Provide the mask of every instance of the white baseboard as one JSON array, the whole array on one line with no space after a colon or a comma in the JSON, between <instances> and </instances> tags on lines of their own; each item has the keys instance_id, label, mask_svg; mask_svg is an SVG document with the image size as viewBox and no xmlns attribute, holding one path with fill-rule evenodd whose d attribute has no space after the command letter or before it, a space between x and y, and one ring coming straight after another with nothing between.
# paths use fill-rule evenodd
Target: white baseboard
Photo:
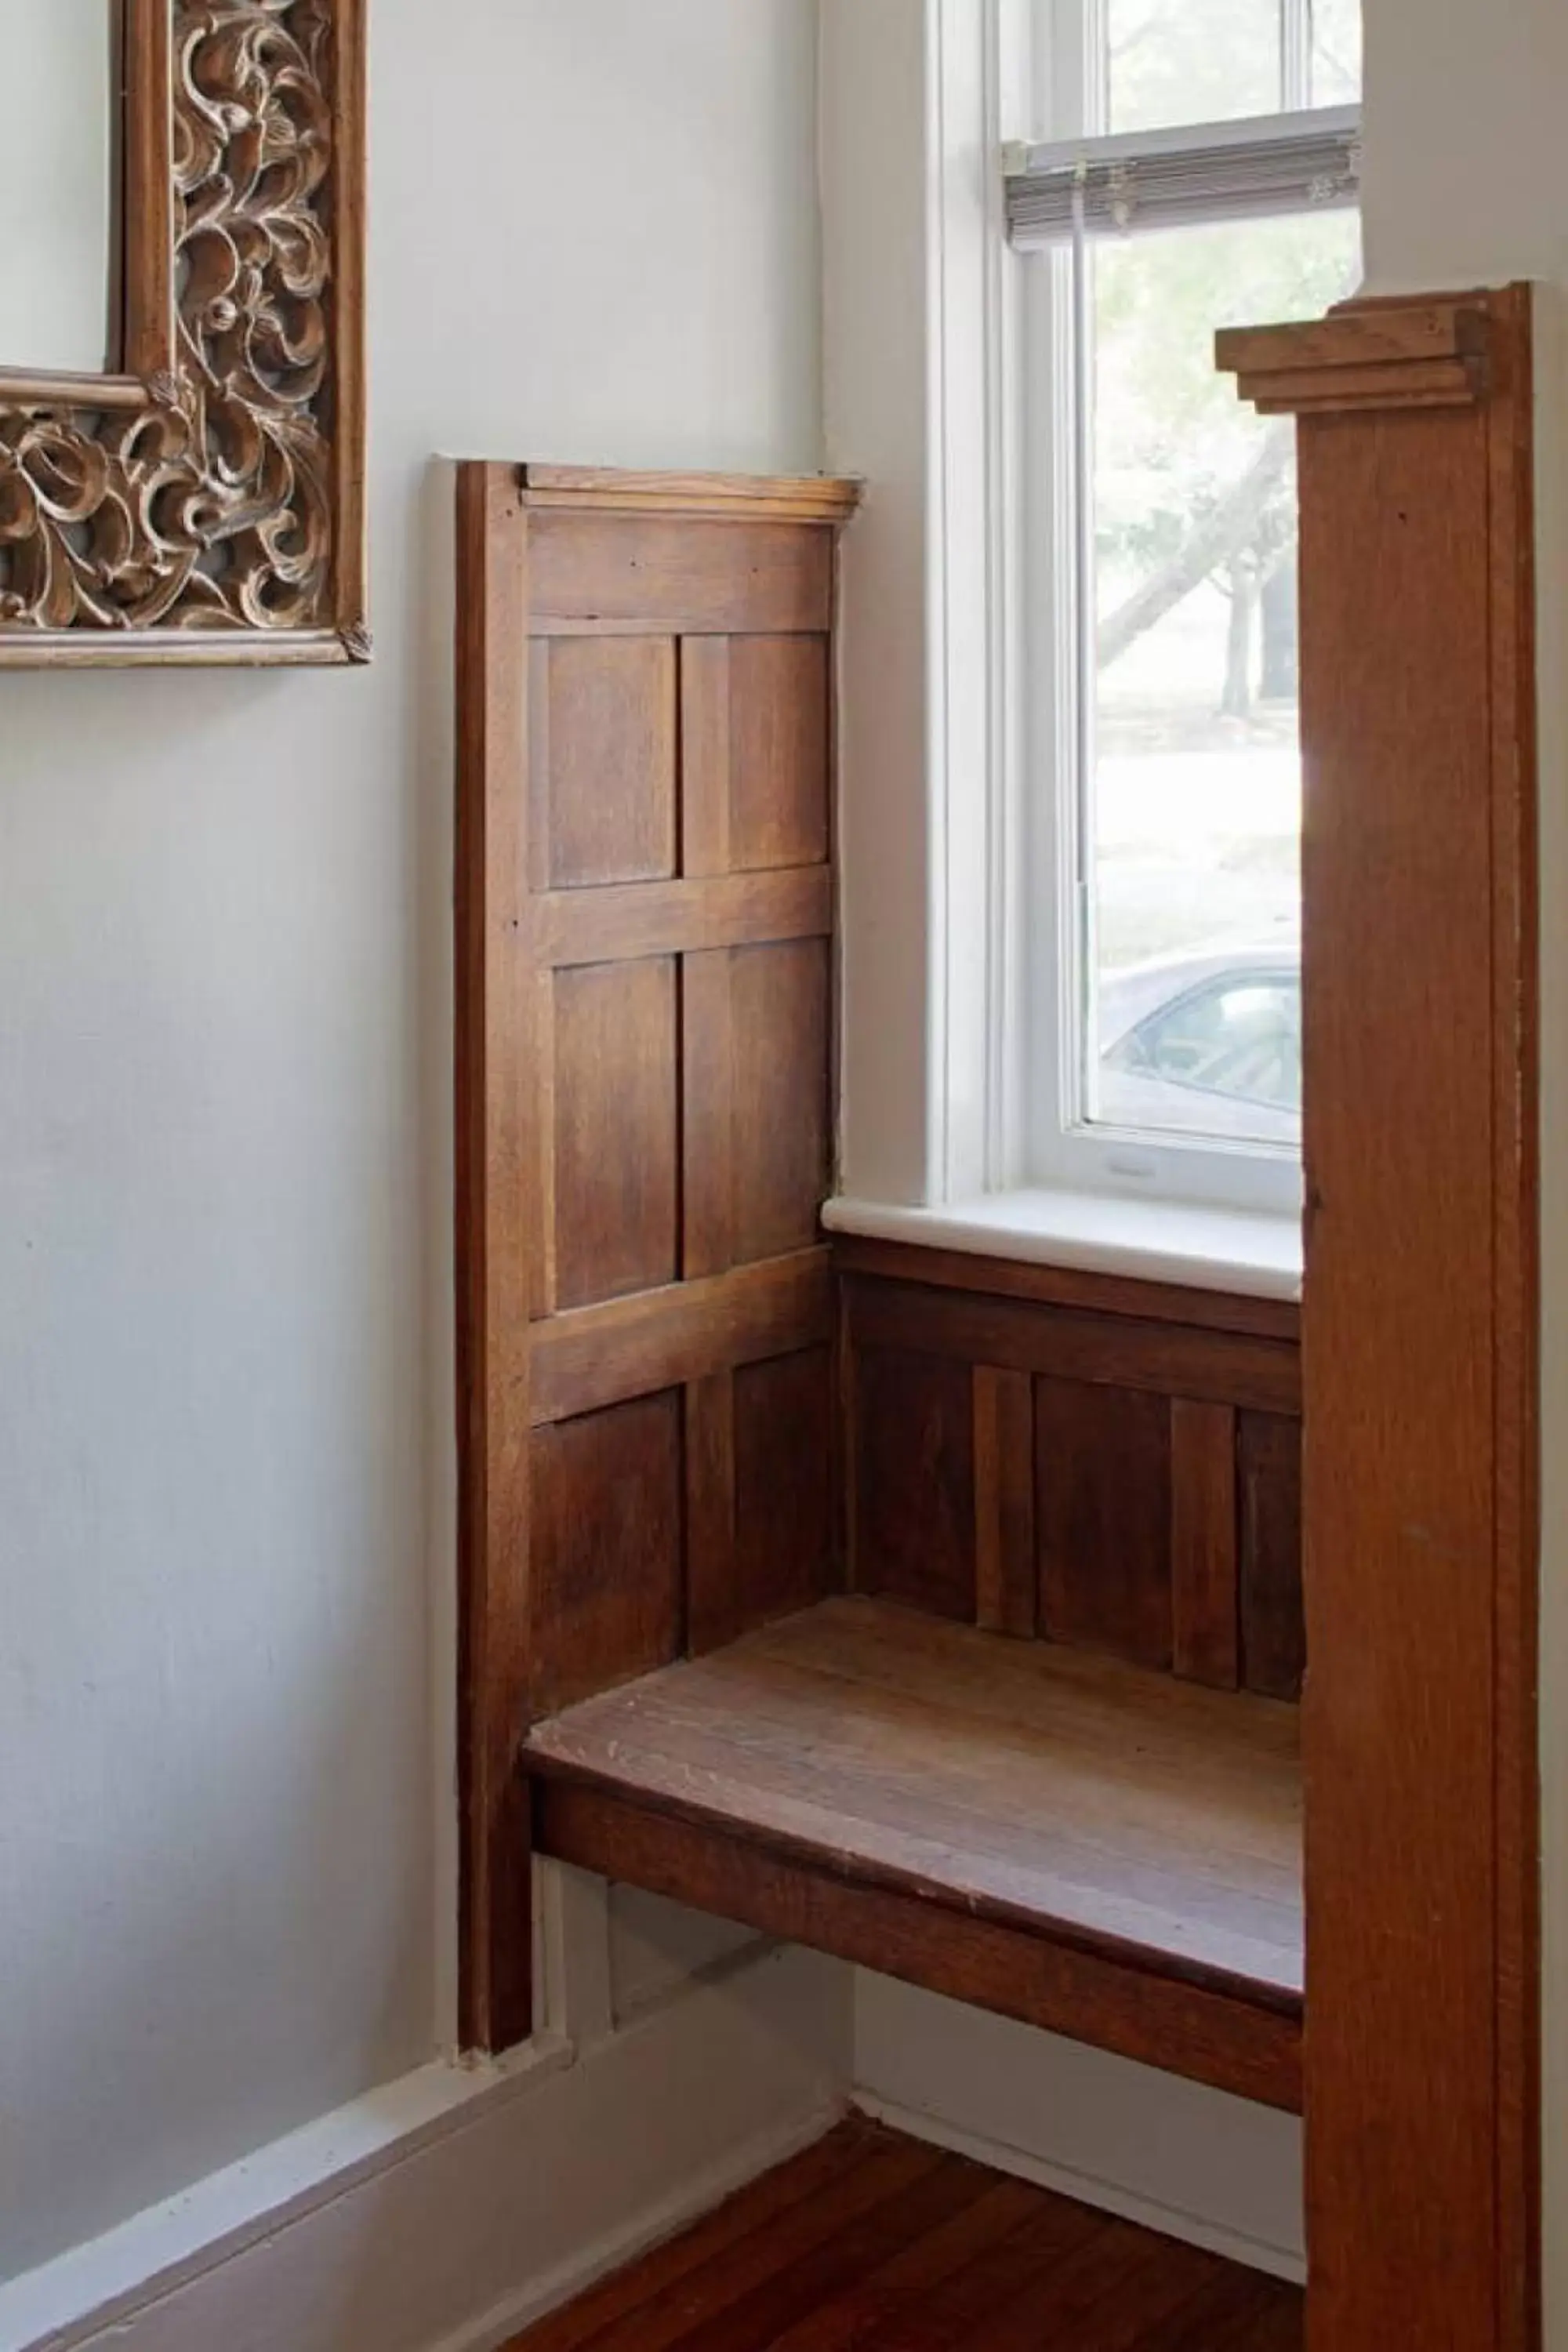
<instances>
[{"instance_id":1,"label":"white baseboard","mask_svg":"<svg viewBox=\"0 0 1568 2352\"><path fill-rule=\"evenodd\" d=\"M1304 2279L1300 2125L1291 2117L866 1972L857 1971L854 2104L898 2127L1111 2212L1289 2281Z\"/></svg>"},{"instance_id":2,"label":"white baseboard","mask_svg":"<svg viewBox=\"0 0 1568 2352\"><path fill-rule=\"evenodd\" d=\"M0 2287L0 2352L483 2352L821 2134L841 2111L848 2064L849 1990L843 1968L811 1953L773 1950L719 1982L708 1983L574 2059L569 2044L548 2040L504 2067L433 2066L328 2118L40 2271Z\"/></svg>"}]
</instances>

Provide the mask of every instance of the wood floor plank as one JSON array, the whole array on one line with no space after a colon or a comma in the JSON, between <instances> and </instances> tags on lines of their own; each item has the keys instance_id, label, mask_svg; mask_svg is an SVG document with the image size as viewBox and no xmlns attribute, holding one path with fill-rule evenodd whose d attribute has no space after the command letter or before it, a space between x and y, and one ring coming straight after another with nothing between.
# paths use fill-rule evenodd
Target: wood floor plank
<instances>
[{"instance_id":1,"label":"wood floor plank","mask_svg":"<svg viewBox=\"0 0 1568 2352\"><path fill-rule=\"evenodd\" d=\"M801 2157L741 2192L702 2222L517 2337L508 2352L1301 2352L1303 2300L1297 2291L1223 2260L854 2117Z\"/></svg>"},{"instance_id":2,"label":"wood floor plank","mask_svg":"<svg viewBox=\"0 0 1568 2352\"><path fill-rule=\"evenodd\" d=\"M984 2192L988 2177L983 2168L957 2157L948 2157L924 2178L875 2204L782 2273L772 2273L736 2303L673 2340L669 2352L734 2352L735 2346L763 2342L774 2348L780 2335L886 2263L899 2248L906 2248L973 2206Z\"/></svg>"},{"instance_id":3,"label":"wood floor plank","mask_svg":"<svg viewBox=\"0 0 1568 2352\"><path fill-rule=\"evenodd\" d=\"M730 1826L841 1873L866 1872L970 1915L1061 1931L1287 2004L1301 1994L1300 1795L1296 1709L1241 1694L1217 1693L1046 1644L1020 1644L861 1597L828 1602L705 1658L666 1669L537 1725L528 1743L531 1770L622 1791L690 1819Z\"/></svg>"},{"instance_id":4,"label":"wood floor plank","mask_svg":"<svg viewBox=\"0 0 1568 2352\"><path fill-rule=\"evenodd\" d=\"M977 2340L977 2331L994 2313L1009 2307L1075 2252L1115 2230L1105 2215L1036 2191L1037 2211L999 2248L970 2263L918 2307L885 2315L864 2339L856 2340L855 2352L963 2352Z\"/></svg>"},{"instance_id":5,"label":"wood floor plank","mask_svg":"<svg viewBox=\"0 0 1568 2352\"><path fill-rule=\"evenodd\" d=\"M973 2337L974 2352L1036 2352L1058 2341L1073 2352L1138 2352L1156 2329L1197 2292L1218 2267L1218 2259L1184 2244L1156 2238L1130 2225L1102 2235L992 2318Z\"/></svg>"},{"instance_id":6,"label":"wood floor plank","mask_svg":"<svg viewBox=\"0 0 1568 2352\"><path fill-rule=\"evenodd\" d=\"M978 2263L994 2263L1001 2248L1037 2214L1039 2192L1026 2182L981 2175L978 2196L918 2241L901 2244L887 2261L853 2277L776 2338L769 2352L850 2352L850 2347L863 2347L879 2326L916 2307L927 2306L935 2292Z\"/></svg>"},{"instance_id":7,"label":"wood floor plank","mask_svg":"<svg viewBox=\"0 0 1568 2352\"><path fill-rule=\"evenodd\" d=\"M891 2135L858 2117L852 2117L801 2153L733 2195L695 2226L646 2255L637 2263L616 2273L563 2308L537 2322L507 2352L579 2352L601 2331L755 2231L766 2230L795 2207L843 2181L872 2149L884 2144Z\"/></svg>"},{"instance_id":8,"label":"wood floor plank","mask_svg":"<svg viewBox=\"0 0 1568 2352\"><path fill-rule=\"evenodd\" d=\"M890 2135L870 2149L843 2176L709 2259L694 2273L675 2281L584 2342L589 2352L672 2352L695 2330L717 2320L728 2323L732 2308L766 2282L781 2280L819 2248L830 2244L867 2211L904 2199L947 2161L942 2152Z\"/></svg>"}]
</instances>

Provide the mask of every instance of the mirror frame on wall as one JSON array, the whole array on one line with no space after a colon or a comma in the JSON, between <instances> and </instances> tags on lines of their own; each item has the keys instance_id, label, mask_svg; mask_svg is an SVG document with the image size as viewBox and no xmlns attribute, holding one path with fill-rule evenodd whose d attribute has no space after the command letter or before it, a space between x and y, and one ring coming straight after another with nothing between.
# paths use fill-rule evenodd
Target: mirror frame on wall
<instances>
[{"instance_id":1,"label":"mirror frame on wall","mask_svg":"<svg viewBox=\"0 0 1568 2352\"><path fill-rule=\"evenodd\" d=\"M364 0L121 0L120 373L91 376L0 369L0 667L337 663L369 659L363 536Z\"/></svg>"}]
</instances>

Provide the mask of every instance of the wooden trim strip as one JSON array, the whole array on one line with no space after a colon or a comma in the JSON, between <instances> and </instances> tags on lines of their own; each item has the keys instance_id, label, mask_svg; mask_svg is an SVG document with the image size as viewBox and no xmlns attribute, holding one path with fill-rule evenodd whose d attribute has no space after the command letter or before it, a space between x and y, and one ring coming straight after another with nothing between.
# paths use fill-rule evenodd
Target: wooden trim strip
<instances>
[{"instance_id":1,"label":"wooden trim strip","mask_svg":"<svg viewBox=\"0 0 1568 2352\"><path fill-rule=\"evenodd\" d=\"M1301 2097L1300 2015L1221 1993L911 1896L816 1868L712 1827L673 1817L599 1789L541 1775L533 1779L532 1815L537 1851L620 1883L630 1885L1174 2074L1288 2111L1300 2112Z\"/></svg>"},{"instance_id":2,"label":"wooden trim strip","mask_svg":"<svg viewBox=\"0 0 1568 2352\"><path fill-rule=\"evenodd\" d=\"M1054 1309L1015 1298L967 1297L960 1293L850 1276L846 1284L851 1336L856 1348L882 1347L959 1359L1004 1370L1148 1391L1289 1415L1300 1412L1300 1363L1298 1349L1284 1342L1104 1318L1077 1309Z\"/></svg>"},{"instance_id":3,"label":"wooden trim strip","mask_svg":"<svg viewBox=\"0 0 1568 2352\"><path fill-rule=\"evenodd\" d=\"M513 1753L528 1720L529 1527L527 1369L516 1341L528 1324L531 1181L526 1073L531 1068L533 995L522 929L526 819L521 772L525 735L526 668L504 651L523 639L527 600L526 525L506 467L467 465L458 472L458 681L456 1142L459 1643L460 2029L465 2043L500 2048L524 2039L531 2029L531 1928L527 1811L518 1803Z\"/></svg>"},{"instance_id":4,"label":"wooden trim strip","mask_svg":"<svg viewBox=\"0 0 1568 2352\"><path fill-rule=\"evenodd\" d=\"M833 1288L828 1253L818 1248L731 1272L707 1280L682 1283L626 1299L572 1310L535 1327L531 1349L532 1420L536 1428L671 1388L688 1386L714 1373L830 1341L834 1325Z\"/></svg>"},{"instance_id":5,"label":"wooden trim strip","mask_svg":"<svg viewBox=\"0 0 1568 2352\"><path fill-rule=\"evenodd\" d=\"M833 891L830 869L816 866L721 877L614 886L589 890L543 892L534 902L533 915L542 961L557 969L829 936L833 927Z\"/></svg>"},{"instance_id":6,"label":"wooden trim strip","mask_svg":"<svg viewBox=\"0 0 1568 2352\"><path fill-rule=\"evenodd\" d=\"M832 1243L835 1264L841 1274L875 1276L989 1297L1008 1297L1153 1322L1167 1322L1294 1343L1300 1339L1300 1315L1299 1305L1145 1282L1006 1258L840 1234Z\"/></svg>"},{"instance_id":7,"label":"wooden trim strip","mask_svg":"<svg viewBox=\"0 0 1568 2352\"><path fill-rule=\"evenodd\" d=\"M1347 303L1317 321L1221 331L1215 340L1217 367L1238 377L1241 396L1266 413L1325 413L1430 406L1473 406L1487 397L1492 320L1486 297Z\"/></svg>"},{"instance_id":8,"label":"wooden trim strip","mask_svg":"<svg viewBox=\"0 0 1568 2352\"><path fill-rule=\"evenodd\" d=\"M752 477L711 473L668 474L530 464L518 469L524 502L531 509L622 514L647 513L683 518L783 520L795 523L841 526L852 519L863 497L863 485L854 479L825 477Z\"/></svg>"},{"instance_id":9,"label":"wooden trim strip","mask_svg":"<svg viewBox=\"0 0 1568 2352\"><path fill-rule=\"evenodd\" d=\"M1031 1641L1037 1631L1038 1591L1035 1532L1035 1420L1033 1383L1028 1374L978 1366L973 1373L973 1444L975 1510L976 1622L981 1628Z\"/></svg>"}]
</instances>

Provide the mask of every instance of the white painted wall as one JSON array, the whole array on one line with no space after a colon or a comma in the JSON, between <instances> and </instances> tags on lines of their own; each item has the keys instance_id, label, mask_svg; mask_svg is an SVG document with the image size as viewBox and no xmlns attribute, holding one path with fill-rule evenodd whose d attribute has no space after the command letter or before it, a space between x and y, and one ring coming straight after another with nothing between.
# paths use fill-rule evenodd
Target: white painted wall
<instances>
[{"instance_id":1,"label":"white painted wall","mask_svg":"<svg viewBox=\"0 0 1568 2352\"><path fill-rule=\"evenodd\" d=\"M813 0L376 0L373 22L372 510L376 667L363 675L6 677L0 684L0 2277L26 2268L427 2058L450 2018L451 1373L449 1357L449 479L431 471L436 449L660 465L811 468L820 455Z\"/></svg>"},{"instance_id":2,"label":"white painted wall","mask_svg":"<svg viewBox=\"0 0 1568 2352\"><path fill-rule=\"evenodd\" d=\"M5 0L0 24L6 129L0 152L0 358L7 367L98 372L109 352L114 134L110 96L112 42L111 0Z\"/></svg>"}]
</instances>

